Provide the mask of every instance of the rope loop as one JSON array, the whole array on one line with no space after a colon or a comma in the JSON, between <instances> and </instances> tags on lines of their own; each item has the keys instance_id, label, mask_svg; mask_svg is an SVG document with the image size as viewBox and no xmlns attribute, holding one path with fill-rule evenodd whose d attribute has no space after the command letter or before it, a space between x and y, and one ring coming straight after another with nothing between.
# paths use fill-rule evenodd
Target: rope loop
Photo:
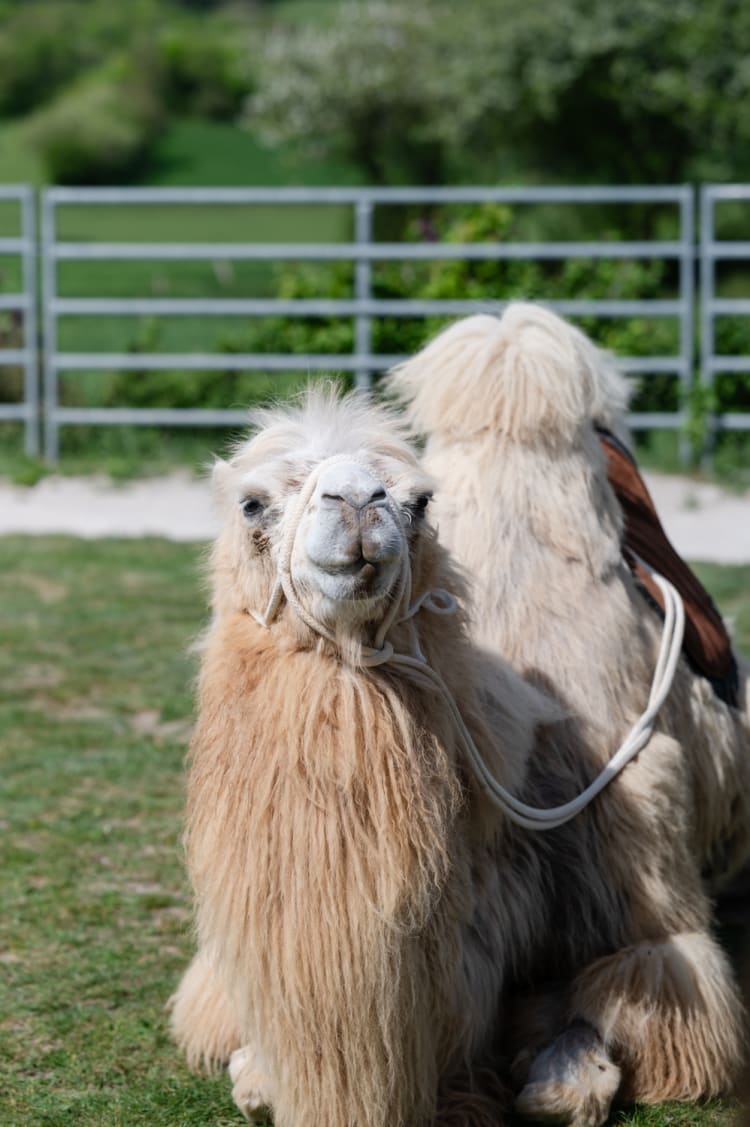
<instances>
[{"instance_id":1,"label":"rope loop","mask_svg":"<svg viewBox=\"0 0 750 1127\"><path fill-rule=\"evenodd\" d=\"M441 588L435 588L424 593L412 604L401 622L405 621L413 617L419 610L423 609L440 616L451 615L457 612L458 606L456 599L449 591Z\"/></svg>"}]
</instances>

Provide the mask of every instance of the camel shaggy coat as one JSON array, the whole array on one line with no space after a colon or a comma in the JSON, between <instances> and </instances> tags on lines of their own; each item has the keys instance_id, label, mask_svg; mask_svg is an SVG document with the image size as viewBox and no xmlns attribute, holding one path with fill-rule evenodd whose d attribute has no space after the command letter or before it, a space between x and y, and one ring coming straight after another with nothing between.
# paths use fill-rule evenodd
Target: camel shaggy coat
<instances>
[{"instance_id":1,"label":"camel shaggy coat","mask_svg":"<svg viewBox=\"0 0 750 1127\"><path fill-rule=\"evenodd\" d=\"M343 604L336 643L322 640L286 606L268 627L251 617L268 603L275 579L275 553L289 506L316 463L345 452L372 471L402 513L414 597L439 586L467 602L464 584L428 523L415 519L414 498L430 486L394 418L363 403L317 394L289 412L262 416L258 435L216 474L226 522L213 553L214 619L205 642L188 790L187 855L196 901L198 952L173 1001L173 1030L193 1065L223 1065L234 1052L235 1100L249 1118L271 1105L278 1127L415 1127L452 1115L451 1123L476 1124L487 1110L473 1091L480 1066L499 1072L511 1057L523 1087L556 1035L576 1047L572 1082L580 1099L569 1120L583 1125L600 1123L616 1090L641 1099L692 1098L727 1086L739 1058L741 1011L728 963L710 934L710 904L699 872L745 824L735 808L746 777L724 745L740 736L740 718L722 714L711 756L662 731L609 791L572 823L547 835L514 828L480 793L466 770L447 706L425 681L382 666L365 669L356 658L372 624L354 625ZM607 724L580 718L543 666L523 670L553 697L520 679L497 653L472 641L463 614L440 618L423 610L388 635L398 653L418 647L447 684L481 752L500 782L526 801L548 807L578 794L607 756ZM627 652L627 677L647 686L657 633L635 613L637 594L621 579L591 596L590 618L633 622L643 645ZM608 651L588 696L595 712L602 693L617 719L634 720L640 702ZM540 592L540 611L502 608L537 648L556 653L560 614ZM606 549L584 530L581 575L613 568L618 519L612 512ZM674 715L698 715L704 702L685 675L675 689ZM263 523L248 526L241 506L264 488ZM502 583L524 585L525 572L516 565ZM528 578L539 579L539 550L527 560ZM594 529L579 500L571 517ZM602 499L589 474L587 499ZM511 562L497 544L497 567ZM568 621L570 649L581 648ZM567 1078L557 1097L569 1099Z\"/></svg>"},{"instance_id":2,"label":"camel shaggy coat","mask_svg":"<svg viewBox=\"0 0 750 1127\"><path fill-rule=\"evenodd\" d=\"M593 773L607 762L644 706L657 652L661 624L621 558L622 513L607 480L606 464L594 427L602 424L625 439L626 384L609 358L579 331L542 307L516 302L499 318L477 315L454 324L392 375L392 389L406 405L413 427L427 437L425 466L443 486L436 495L435 514L442 540L473 578L472 635L481 646L508 659L518 672L553 696L567 712L581 758ZM739 1055L740 1006L732 973L712 935L712 895L746 862L750 851L750 759L747 664L740 659L740 709L728 708L682 660L652 741L603 796L598 814L616 866L612 882L626 900L631 918L627 946L582 971L568 994L568 1014L591 1022L623 1067L623 1095L649 1101L696 1098L729 1086Z\"/></svg>"}]
</instances>

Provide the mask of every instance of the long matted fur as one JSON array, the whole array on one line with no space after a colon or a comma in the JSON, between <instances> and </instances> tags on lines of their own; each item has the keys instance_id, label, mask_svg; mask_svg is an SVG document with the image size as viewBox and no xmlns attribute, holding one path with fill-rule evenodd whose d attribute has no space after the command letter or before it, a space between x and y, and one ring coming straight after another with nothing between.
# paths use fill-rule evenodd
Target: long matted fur
<instances>
[{"instance_id":1,"label":"long matted fur","mask_svg":"<svg viewBox=\"0 0 750 1127\"><path fill-rule=\"evenodd\" d=\"M500 317L471 317L453 325L392 375L392 388L405 403L414 429L428 436L425 465L447 487L435 497L441 537L474 578L474 637L553 695L568 712L589 770L602 767L645 705L659 637L659 622L621 561L621 512L610 487L593 424L603 424L624 436L627 387L611 361L579 331L540 306L516 302ZM644 1100L691 1099L729 1085L740 1053L740 1007L732 970L710 934L713 891L747 860L750 849L750 754L747 665L741 661L743 709L731 710L682 662L659 724L659 733L598 803L616 866L611 878L629 904L631 916L627 943L579 973L568 996L569 1016L591 1022L624 1068L622 1095Z\"/></svg>"},{"instance_id":2,"label":"long matted fur","mask_svg":"<svg viewBox=\"0 0 750 1127\"><path fill-rule=\"evenodd\" d=\"M252 1074L281 1127L319 1122L332 1127L395 1127L432 1122L441 1100L444 1122L486 1122L487 1104L465 1079L494 1038L500 994L514 944L528 946L544 909L537 892L539 861L530 853L506 874L507 894L489 906L492 919L484 924L485 898L499 888L495 857L504 829L469 789L446 707L430 690L388 670L359 670L314 636L286 609L270 632L253 621L244 608L264 605L273 577L269 544L229 518L214 552L215 620L206 638L189 783L187 854L196 900L199 953L173 1001L173 1030L193 1063L213 1065L241 1046L248 1046ZM420 644L431 665L442 673L496 772L510 787L521 788L537 727L558 717L556 706L493 662L492 739L477 694L476 662L461 615L419 622ZM254 473L259 463L281 491L297 488L315 460L339 447L390 465L396 478L415 473L417 462L386 415L368 408L366 431L358 401L338 403L312 396L301 413L267 417L256 444L240 452L231 467L236 477ZM414 592L443 585L462 595L462 584L428 527L411 540ZM407 649L412 624L392 635L397 648ZM329 412L329 434L321 436L320 411ZM232 470L219 470L220 488L227 489Z\"/></svg>"},{"instance_id":3,"label":"long matted fur","mask_svg":"<svg viewBox=\"0 0 750 1127\"><path fill-rule=\"evenodd\" d=\"M390 490L425 489L427 480L397 421L363 404L314 394L301 408L265 416L261 433L215 474L226 519L213 553L214 621L206 637L188 791L187 853L195 893L199 952L174 998L173 1030L192 1063L224 1064L234 1051L235 1099L246 1112L269 1103L279 1127L417 1127L438 1122L474 1127L492 1120L494 1103L481 1082L484 1067L501 1077L511 1057L528 1106L551 1101L576 1125L602 1123L615 1090L639 1099L692 1098L728 1087L740 1056L742 1014L735 982L711 932L711 904L700 869L744 848L747 763L743 718L712 703L682 670L668 717L672 729L658 732L622 779L581 816L552 834L535 835L513 827L476 792L461 761L446 707L430 688L386 667L361 669L355 644L336 646L315 636L286 606L268 630L246 612L264 608L275 579L274 552L286 504L317 462L343 450L377 470ZM479 591L480 613L497 632L495 650L472 643L463 614L438 618L425 611L392 632L396 649L407 650L416 630L424 655L448 684L483 754L504 786L538 806L558 804L581 790L611 750L611 732L632 722L643 703L656 647L656 631L616 563L618 519L593 463L576 480L578 429L569 420L547 461L554 499L558 457L573 477L572 496L596 502L577 547L561 513L551 533L549 500L538 497L525 515L518 507L538 483L531 432L523 430L521 462L536 479L518 482L519 462L503 437L492 441L508 458L512 489L499 528L524 555L516 559L501 538L487 546L505 601ZM428 524L408 529L414 595L443 586L465 601L465 585ZM252 530L242 523L238 499L248 486L267 489L269 522ZM539 1077L541 1062L584 1046L559 1084ZM503 475L480 440L488 491ZM468 463L442 469L460 487L475 479ZM535 688L505 665L500 638ZM609 641L604 630L614 622L629 634ZM716 746L686 739L696 729ZM569 608L564 600L584 597L588 605Z\"/></svg>"}]
</instances>

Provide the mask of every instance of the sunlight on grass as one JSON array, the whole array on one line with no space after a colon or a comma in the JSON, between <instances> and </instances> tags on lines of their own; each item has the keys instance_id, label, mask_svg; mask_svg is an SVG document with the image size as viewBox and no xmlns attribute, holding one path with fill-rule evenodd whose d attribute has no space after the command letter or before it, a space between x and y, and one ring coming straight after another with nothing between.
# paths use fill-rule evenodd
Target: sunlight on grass
<instances>
[{"instance_id":1,"label":"sunlight on grass","mask_svg":"<svg viewBox=\"0 0 750 1127\"><path fill-rule=\"evenodd\" d=\"M85 542L66 538L0 538L0 829L0 867L3 909L0 918L0 1058L3 1063L0 1121L3 1127L220 1127L241 1122L232 1104L228 1080L192 1077L168 1037L165 1004L191 954L190 899L183 871L180 846L184 755L193 717L192 688L196 665L187 648L207 618L201 576L204 546L171 544L157 539ZM622 1127L730 1127L732 1109L719 1105L641 1109L613 1118ZM701 567L701 574L721 601L737 612L742 642L750 649L750 568Z\"/></svg>"}]
</instances>

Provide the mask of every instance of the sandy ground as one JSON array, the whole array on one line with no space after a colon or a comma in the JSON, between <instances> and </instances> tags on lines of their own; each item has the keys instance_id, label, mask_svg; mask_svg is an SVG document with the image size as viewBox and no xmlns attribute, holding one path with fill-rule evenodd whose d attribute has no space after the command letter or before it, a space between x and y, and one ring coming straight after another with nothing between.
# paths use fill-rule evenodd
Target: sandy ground
<instances>
[{"instance_id":1,"label":"sandy ground","mask_svg":"<svg viewBox=\"0 0 750 1127\"><path fill-rule=\"evenodd\" d=\"M116 485L104 477L70 478L48 476L32 487L22 487L0 482L0 533L63 533L88 538L111 536L120 537L160 536L179 541L203 540L212 537L217 526L208 483L181 471L168 476ZM644 474L665 528L677 550L687 559L732 563L750 563L750 492L740 496L712 485L682 477L648 473Z\"/></svg>"}]
</instances>

